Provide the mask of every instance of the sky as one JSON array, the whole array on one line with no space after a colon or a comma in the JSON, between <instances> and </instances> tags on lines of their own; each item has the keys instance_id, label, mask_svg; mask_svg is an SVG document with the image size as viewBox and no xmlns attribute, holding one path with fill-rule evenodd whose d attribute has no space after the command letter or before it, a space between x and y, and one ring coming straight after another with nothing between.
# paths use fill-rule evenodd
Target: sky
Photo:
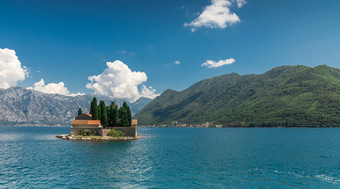
<instances>
[{"instance_id":1,"label":"sky","mask_svg":"<svg viewBox=\"0 0 340 189\"><path fill-rule=\"evenodd\" d=\"M114 98L126 98L134 101L141 97L155 98L167 89L180 91L203 79L231 73L248 74L261 74L277 66L288 65L306 65L312 67L323 64L340 69L340 1L336 0L211 0L111 0L107 1L73 0L31 0L0 0L0 89L15 86L25 87L47 93L54 93L72 96L86 94L92 94Z\"/></svg>"}]
</instances>

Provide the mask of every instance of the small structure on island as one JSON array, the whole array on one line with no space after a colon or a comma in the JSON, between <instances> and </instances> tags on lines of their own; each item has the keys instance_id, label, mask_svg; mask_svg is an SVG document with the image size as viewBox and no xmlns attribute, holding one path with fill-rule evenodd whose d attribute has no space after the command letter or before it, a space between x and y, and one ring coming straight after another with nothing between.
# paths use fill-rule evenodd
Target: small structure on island
<instances>
[{"instance_id":1,"label":"small structure on island","mask_svg":"<svg viewBox=\"0 0 340 189\"><path fill-rule=\"evenodd\" d=\"M85 113L75 117L75 121L74 119L71 124L70 134L73 135L79 135L87 130L91 131L94 135L98 135L101 136L103 127L101 126L100 121L101 120L92 120L92 115L90 114Z\"/></svg>"},{"instance_id":2,"label":"small structure on island","mask_svg":"<svg viewBox=\"0 0 340 189\"><path fill-rule=\"evenodd\" d=\"M92 120L92 115L87 113L74 117L76 119L72 121L70 130L70 134L73 135L81 135L82 133L90 131L93 135L102 136L108 136L108 133L113 129L117 131L120 131L124 133L126 137L137 137L137 120L135 120L135 119L131 121L131 126L119 127L109 127L103 128L103 127L100 122L100 120Z\"/></svg>"},{"instance_id":3,"label":"small structure on island","mask_svg":"<svg viewBox=\"0 0 340 189\"><path fill-rule=\"evenodd\" d=\"M72 121L69 135L61 135L56 137L71 140L136 140L142 137L137 136L137 120L133 120L130 109L125 101L122 106L118 108L118 106L112 101L110 105L106 106L103 100L100 101L99 105L98 105L96 96L92 98L94 99L91 102L90 113L82 113L82 109L80 107L78 111L78 116Z\"/></svg>"}]
</instances>

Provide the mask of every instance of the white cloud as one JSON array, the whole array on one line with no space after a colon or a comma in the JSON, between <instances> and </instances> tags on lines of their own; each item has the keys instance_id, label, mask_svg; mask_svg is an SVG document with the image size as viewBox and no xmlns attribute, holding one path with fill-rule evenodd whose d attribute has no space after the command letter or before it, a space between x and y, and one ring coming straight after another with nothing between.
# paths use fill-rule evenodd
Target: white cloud
<instances>
[{"instance_id":1,"label":"white cloud","mask_svg":"<svg viewBox=\"0 0 340 189\"><path fill-rule=\"evenodd\" d=\"M174 62L174 63L178 65L182 63L181 62L177 60Z\"/></svg>"},{"instance_id":2,"label":"white cloud","mask_svg":"<svg viewBox=\"0 0 340 189\"><path fill-rule=\"evenodd\" d=\"M0 48L0 88L2 88L6 89L13 86L16 86L18 81L23 81L28 75L28 70L25 66L21 66L21 63L16 55L15 51L10 49L5 48L3 49Z\"/></svg>"},{"instance_id":3,"label":"white cloud","mask_svg":"<svg viewBox=\"0 0 340 189\"><path fill-rule=\"evenodd\" d=\"M33 87L29 87L26 89L31 89L45 93L52 94L58 94L67 96L71 96L84 95L84 93L79 93L73 94L75 93L70 93L66 87L65 87L63 82L55 83L51 83L45 84L45 82L42 78L39 82L34 83Z\"/></svg>"},{"instance_id":4,"label":"white cloud","mask_svg":"<svg viewBox=\"0 0 340 189\"><path fill-rule=\"evenodd\" d=\"M205 7L204 11L200 14L198 18L189 23L185 23L184 26L188 26L192 28L192 32L193 32L198 28L202 27L217 28L225 28L229 25L236 24L234 23L241 22L239 18L236 14L231 12L229 7L233 4L231 0L212 0L212 4L206 7ZM237 3L240 1L240 6L244 0L238 0Z\"/></svg>"},{"instance_id":5,"label":"white cloud","mask_svg":"<svg viewBox=\"0 0 340 189\"><path fill-rule=\"evenodd\" d=\"M156 90L151 87L142 86L142 90L141 93L138 89L138 86L147 81L147 77L145 73L140 71L136 72L131 70L127 65L118 60L111 62L106 62L107 68L101 74L88 77L91 82L86 85L87 88L94 90L94 95L106 96L112 98L120 98L131 99L129 100L134 101L142 97L150 98L154 98L159 95L156 94Z\"/></svg>"},{"instance_id":6,"label":"white cloud","mask_svg":"<svg viewBox=\"0 0 340 189\"><path fill-rule=\"evenodd\" d=\"M156 90L151 87L147 87L144 85L142 85L142 87L141 96L152 99L156 98L156 97L160 95L158 94L156 94Z\"/></svg>"},{"instance_id":7,"label":"white cloud","mask_svg":"<svg viewBox=\"0 0 340 189\"><path fill-rule=\"evenodd\" d=\"M236 0L238 8L241 8L242 7L247 3L246 0Z\"/></svg>"},{"instance_id":8,"label":"white cloud","mask_svg":"<svg viewBox=\"0 0 340 189\"><path fill-rule=\"evenodd\" d=\"M226 65L232 64L236 61L235 60L234 58L229 58L231 59L219 60L218 62L210 60L208 60L201 65L201 66L205 67L203 66L210 68L215 68L220 67Z\"/></svg>"}]
</instances>

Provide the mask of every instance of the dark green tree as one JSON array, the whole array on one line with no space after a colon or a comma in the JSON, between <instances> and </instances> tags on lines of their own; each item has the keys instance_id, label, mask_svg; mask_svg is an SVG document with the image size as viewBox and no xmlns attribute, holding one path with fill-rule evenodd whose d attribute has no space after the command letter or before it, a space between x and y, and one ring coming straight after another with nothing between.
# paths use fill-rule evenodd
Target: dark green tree
<instances>
[{"instance_id":1,"label":"dark green tree","mask_svg":"<svg viewBox=\"0 0 340 189\"><path fill-rule=\"evenodd\" d=\"M82 109L80 107L78 111L78 116L82 114Z\"/></svg>"},{"instance_id":2,"label":"dark green tree","mask_svg":"<svg viewBox=\"0 0 340 189\"><path fill-rule=\"evenodd\" d=\"M99 115L98 106L97 99L95 96L91 102L90 114L92 114L92 119L94 120L98 120L100 119Z\"/></svg>"},{"instance_id":3,"label":"dark green tree","mask_svg":"<svg viewBox=\"0 0 340 189\"><path fill-rule=\"evenodd\" d=\"M94 97L91 102L90 109L90 114L93 115L94 111L94 101L95 97Z\"/></svg>"},{"instance_id":4,"label":"dark green tree","mask_svg":"<svg viewBox=\"0 0 340 189\"><path fill-rule=\"evenodd\" d=\"M109 125L114 127L115 126L119 125L117 123L117 122L119 118L118 117L118 109L117 105L113 102L111 102L111 103L108 109L109 109L108 114Z\"/></svg>"},{"instance_id":5,"label":"dark green tree","mask_svg":"<svg viewBox=\"0 0 340 189\"><path fill-rule=\"evenodd\" d=\"M110 105L110 107L117 107L117 106L113 100Z\"/></svg>"},{"instance_id":6,"label":"dark green tree","mask_svg":"<svg viewBox=\"0 0 340 189\"><path fill-rule=\"evenodd\" d=\"M110 106L106 106L106 110L108 122L108 126L112 126L112 125L111 122L112 124L111 115L111 111Z\"/></svg>"},{"instance_id":7,"label":"dark green tree","mask_svg":"<svg viewBox=\"0 0 340 189\"><path fill-rule=\"evenodd\" d=\"M123 103L123 107L126 109L128 106L126 102L124 101Z\"/></svg>"},{"instance_id":8,"label":"dark green tree","mask_svg":"<svg viewBox=\"0 0 340 189\"><path fill-rule=\"evenodd\" d=\"M130 108L124 100L123 106L126 110L127 111L128 121L129 125L127 126L131 126L132 121L132 117Z\"/></svg>"},{"instance_id":9,"label":"dark green tree","mask_svg":"<svg viewBox=\"0 0 340 189\"><path fill-rule=\"evenodd\" d=\"M102 126L104 127L108 126L108 119L107 115L105 102L101 100L99 104L100 114L100 121Z\"/></svg>"},{"instance_id":10,"label":"dark green tree","mask_svg":"<svg viewBox=\"0 0 340 189\"><path fill-rule=\"evenodd\" d=\"M118 106L114 106L113 111L112 117L113 123L112 121L113 125L114 126L118 126L119 124L118 125L119 121L118 123L119 117L119 113Z\"/></svg>"},{"instance_id":11,"label":"dark green tree","mask_svg":"<svg viewBox=\"0 0 340 189\"><path fill-rule=\"evenodd\" d=\"M118 125L123 126L129 126L129 123L127 111L124 107L125 106L123 106L119 108L119 120L120 124Z\"/></svg>"},{"instance_id":12,"label":"dark green tree","mask_svg":"<svg viewBox=\"0 0 340 189\"><path fill-rule=\"evenodd\" d=\"M96 120L100 120L101 116L101 111L102 113L100 105L97 105L98 115L98 119Z\"/></svg>"}]
</instances>

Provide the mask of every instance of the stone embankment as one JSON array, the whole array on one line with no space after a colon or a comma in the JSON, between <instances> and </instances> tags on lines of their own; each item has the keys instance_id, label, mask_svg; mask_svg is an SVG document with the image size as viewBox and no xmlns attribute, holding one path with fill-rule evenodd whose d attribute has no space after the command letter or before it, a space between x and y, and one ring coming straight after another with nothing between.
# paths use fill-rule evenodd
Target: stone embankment
<instances>
[{"instance_id":1,"label":"stone embankment","mask_svg":"<svg viewBox=\"0 0 340 189\"><path fill-rule=\"evenodd\" d=\"M62 139L63 140L87 140L100 141L104 141L121 140L136 140L141 138L140 136L134 137L119 137L99 136L80 136L68 135L64 134L66 135L59 135L55 137Z\"/></svg>"}]
</instances>

